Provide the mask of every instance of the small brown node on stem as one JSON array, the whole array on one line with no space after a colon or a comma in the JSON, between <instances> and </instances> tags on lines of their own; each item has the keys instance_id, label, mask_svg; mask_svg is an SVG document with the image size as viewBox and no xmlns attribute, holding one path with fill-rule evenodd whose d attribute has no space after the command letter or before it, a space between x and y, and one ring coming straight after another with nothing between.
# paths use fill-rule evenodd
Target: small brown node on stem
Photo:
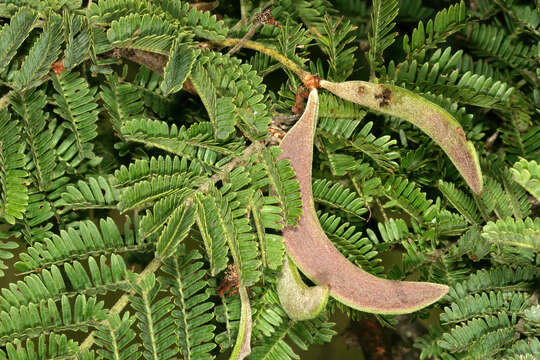
<instances>
[{"instance_id":1,"label":"small brown node on stem","mask_svg":"<svg viewBox=\"0 0 540 360\"><path fill-rule=\"evenodd\" d=\"M465 138L466 136L462 128L460 127L459 126L456 130L459 135Z\"/></svg>"},{"instance_id":2,"label":"small brown node on stem","mask_svg":"<svg viewBox=\"0 0 540 360\"><path fill-rule=\"evenodd\" d=\"M232 289L231 288L235 287L237 289L233 289L229 295L232 295L238 291L239 281L237 267L231 264L228 264L227 268L225 271L225 276L222 282L217 288L220 297L223 297L225 293Z\"/></svg>"},{"instance_id":3,"label":"small brown node on stem","mask_svg":"<svg viewBox=\"0 0 540 360\"><path fill-rule=\"evenodd\" d=\"M256 24L260 24L264 25L269 24L277 27L281 27L281 24L274 19L272 13L272 8L267 8L267 9L261 12L254 15L253 23Z\"/></svg>"},{"instance_id":4,"label":"small brown node on stem","mask_svg":"<svg viewBox=\"0 0 540 360\"><path fill-rule=\"evenodd\" d=\"M310 90L314 88L320 88L320 82L321 78L316 75L313 75L308 73L302 80L303 84L307 87L306 88Z\"/></svg>"},{"instance_id":5,"label":"small brown node on stem","mask_svg":"<svg viewBox=\"0 0 540 360\"><path fill-rule=\"evenodd\" d=\"M364 95L365 93L365 87L363 86L358 86L357 91L359 95Z\"/></svg>"},{"instance_id":6,"label":"small brown node on stem","mask_svg":"<svg viewBox=\"0 0 540 360\"><path fill-rule=\"evenodd\" d=\"M60 75L64 70L65 68L62 62L63 61L58 61L52 64L52 70L56 75Z\"/></svg>"},{"instance_id":7,"label":"small brown node on stem","mask_svg":"<svg viewBox=\"0 0 540 360\"><path fill-rule=\"evenodd\" d=\"M392 93L390 89L386 87L384 87L382 92L381 93L374 96L376 98L375 99L379 100L379 107L383 107L389 105L391 101L391 97Z\"/></svg>"},{"instance_id":8,"label":"small brown node on stem","mask_svg":"<svg viewBox=\"0 0 540 360\"><path fill-rule=\"evenodd\" d=\"M303 100L309 96L309 91L303 86L299 86L297 89L295 103L291 109L292 113L298 115L303 113L304 111L304 107Z\"/></svg>"}]
</instances>

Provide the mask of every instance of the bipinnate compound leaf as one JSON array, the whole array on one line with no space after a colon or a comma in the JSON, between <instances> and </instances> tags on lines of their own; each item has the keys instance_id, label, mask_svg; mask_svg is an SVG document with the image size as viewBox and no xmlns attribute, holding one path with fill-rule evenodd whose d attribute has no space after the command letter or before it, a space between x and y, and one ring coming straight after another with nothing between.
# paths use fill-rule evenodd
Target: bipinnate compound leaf
<instances>
[{"instance_id":1,"label":"bipinnate compound leaf","mask_svg":"<svg viewBox=\"0 0 540 360\"><path fill-rule=\"evenodd\" d=\"M473 191L478 194L482 192L483 185L482 176L477 154L472 143L467 140L461 126L453 116L441 107L410 91L396 86L384 84L377 84L361 81L353 81L337 83L322 80L320 83L321 87L344 99L370 108L385 114L401 118L418 127L437 143L445 152Z\"/></svg>"},{"instance_id":2,"label":"bipinnate compound leaf","mask_svg":"<svg viewBox=\"0 0 540 360\"><path fill-rule=\"evenodd\" d=\"M307 286L302 280L298 271L295 265L289 261L286 255L283 262L282 270L279 276L276 284L278 296L282 307L286 314L293 320L301 321L316 318L324 309L327 303L330 289L328 285L319 285L311 287Z\"/></svg>"},{"instance_id":3,"label":"bipinnate compound leaf","mask_svg":"<svg viewBox=\"0 0 540 360\"><path fill-rule=\"evenodd\" d=\"M300 270L317 285L326 285L330 287L330 295L339 301L353 308L367 312L383 314L400 314L414 312L437 301L449 291L447 286L433 283L421 282L396 281L378 278L364 271L353 264L335 248L324 232L317 218L312 191L312 170L313 144L319 103L317 90L313 89L310 93L305 111L301 118L287 134L280 145L283 151L279 158L288 158L297 175L301 190L303 212L297 227L287 227L282 231L288 254Z\"/></svg>"}]
</instances>

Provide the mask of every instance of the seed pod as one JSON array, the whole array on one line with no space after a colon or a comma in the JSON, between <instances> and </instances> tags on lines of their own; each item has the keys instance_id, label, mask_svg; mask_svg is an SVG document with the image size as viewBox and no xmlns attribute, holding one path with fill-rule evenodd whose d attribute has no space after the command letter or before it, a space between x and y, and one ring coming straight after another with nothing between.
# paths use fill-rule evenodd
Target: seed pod
<instances>
[{"instance_id":1,"label":"seed pod","mask_svg":"<svg viewBox=\"0 0 540 360\"><path fill-rule=\"evenodd\" d=\"M316 284L330 286L330 296L351 307L366 312L385 314L398 314L414 312L437 301L448 292L448 286L424 282L395 281L378 278L362 270L347 260L333 245L324 232L317 218L312 192L311 176L312 172L313 143L319 103L317 90L313 89L310 93L305 111L301 118L287 134L281 143L282 153L279 158L288 158L297 175L300 184L303 212L297 227L284 227L283 234L288 254L298 268Z\"/></svg>"},{"instance_id":2,"label":"seed pod","mask_svg":"<svg viewBox=\"0 0 540 360\"><path fill-rule=\"evenodd\" d=\"M237 337L235 345L231 353L230 360L242 360L251 353L251 342L252 323L251 308L246 286L239 286L239 293L241 301L241 314Z\"/></svg>"},{"instance_id":3,"label":"seed pod","mask_svg":"<svg viewBox=\"0 0 540 360\"><path fill-rule=\"evenodd\" d=\"M303 282L297 269L288 259L286 255L283 262L282 271L278 277L277 286L277 292L283 309L291 319L301 321L316 318L326 306L329 294L329 286L320 285L309 287Z\"/></svg>"},{"instance_id":4,"label":"seed pod","mask_svg":"<svg viewBox=\"0 0 540 360\"><path fill-rule=\"evenodd\" d=\"M384 84L377 84L361 81L353 81L338 83L321 80L320 85L334 94L344 99L370 108L385 114L401 118L411 123L419 128L435 141L445 152L474 192L480 194L482 190L482 176L476 152L472 143L467 141L463 129L454 117L441 107L410 91L396 86Z\"/></svg>"}]
</instances>

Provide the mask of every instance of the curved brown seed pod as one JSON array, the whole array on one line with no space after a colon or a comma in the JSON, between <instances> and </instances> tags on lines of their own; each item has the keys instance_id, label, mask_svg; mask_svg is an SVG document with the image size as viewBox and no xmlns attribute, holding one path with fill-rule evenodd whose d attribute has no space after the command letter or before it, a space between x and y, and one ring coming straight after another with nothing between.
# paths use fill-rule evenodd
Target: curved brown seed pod
<instances>
[{"instance_id":1,"label":"curved brown seed pod","mask_svg":"<svg viewBox=\"0 0 540 360\"><path fill-rule=\"evenodd\" d=\"M284 256L282 270L279 276L276 284L278 296L283 309L291 319L301 321L316 318L326 306L329 294L329 285L320 285L309 287L303 282L297 269L288 259L288 256Z\"/></svg>"},{"instance_id":2,"label":"curved brown seed pod","mask_svg":"<svg viewBox=\"0 0 540 360\"><path fill-rule=\"evenodd\" d=\"M401 118L408 121L419 128L434 140L446 153L472 190L479 195L482 191L482 176L476 152L472 143L467 141L462 128L453 116L441 107L410 91L396 86L384 84L377 84L361 81L353 81L338 83L321 80L320 85L334 94L344 99L370 108L389 115Z\"/></svg>"},{"instance_id":3,"label":"curved brown seed pod","mask_svg":"<svg viewBox=\"0 0 540 360\"><path fill-rule=\"evenodd\" d=\"M287 134L281 143L282 153L279 158L288 158L297 175L300 184L303 210L298 226L284 228L283 233L288 253L298 268L316 284L330 286L330 295L350 307L367 312L385 314L399 314L413 312L435 302L447 293L448 286L424 282L395 281L378 278L362 270L347 260L333 245L324 232L316 216L311 183L313 148L313 141L319 104L317 90L313 89L310 93L305 111L301 118Z\"/></svg>"}]
</instances>

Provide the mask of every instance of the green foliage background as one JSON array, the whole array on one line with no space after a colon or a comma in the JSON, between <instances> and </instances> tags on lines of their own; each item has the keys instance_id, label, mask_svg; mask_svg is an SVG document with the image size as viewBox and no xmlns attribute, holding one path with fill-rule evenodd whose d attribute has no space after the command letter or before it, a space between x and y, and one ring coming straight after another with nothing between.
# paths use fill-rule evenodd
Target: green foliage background
<instances>
[{"instance_id":1,"label":"green foliage background","mask_svg":"<svg viewBox=\"0 0 540 360\"><path fill-rule=\"evenodd\" d=\"M177 0L26 1L0 0L0 275L18 274L13 283L4 282L0 295L0 359L210 359L222 354L239 354L242 302L239 294L217 295L228 264L237 266L240 288L249 288L252 322L250 359L298 359L311 345L329 342L336 333L329 318L338 310L361 322L363 315L331 300L324 314L310 321L291 321L281 309L274 285L285 251L280 233L283 224L294 224L299 214L299 189L288 161L275 161L279 152L269 131L284 131L296 117L290 115L301 79L269 53L278 53L312 73L332 81L359 79L403 86L446 108L459 122L476 147L484 175L484 192L478 196L470 192L449 159L426 135L398 118L386 117L321 91L320 117L316 137L313 188L319 219L329 238L348 259L370 273L392 279L411 278L450 285L450 294L432 307L440 310L440 321L414 344L423 359L535 359L540 353L540 307L538 303L540 268L540 137L539 110L540 14L537 3L511 0L478 0L465 3L419 0L339 0L222 1L211 13ZM253 20L264 6L278 23L258 26L249 43L231 57L226 51L254 26ZM381 264L385 254L398 251L402 262L385 267ZM383 324L396 324L394 317L378 316ZM430 308L415 314L414 318L426 317Z\"/></svg>"}]
</instances>

